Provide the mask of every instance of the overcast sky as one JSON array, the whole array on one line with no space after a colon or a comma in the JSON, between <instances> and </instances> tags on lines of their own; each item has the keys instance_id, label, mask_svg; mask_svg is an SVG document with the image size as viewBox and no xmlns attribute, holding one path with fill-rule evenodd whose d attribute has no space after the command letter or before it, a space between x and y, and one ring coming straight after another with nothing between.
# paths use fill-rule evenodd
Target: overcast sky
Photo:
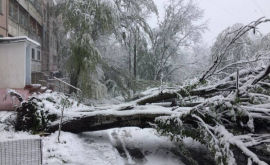
<instances>
[{"instance_id":1,"label":"overcast sky","mask_svg":"<svg viewBox=\"0 0 270 165\"><path fill-rule=\"evenodd\" d=\"M204 11L204 20L209 20L208 26L209 30L203 35L204 41L210 45L215 41L215 39L220 32L229 26L233 25L235 23L240 23L247 24L264 16L270 19L270 0L193 0L198 3L199 7L201 7ZM164 15L163 4L168 0L154 0L158 8L160 16ZM265 25L259 26L259 29L263 34L270 33L270 23L265 23ZM157 22L156 18L152 17L149 22L152 27L155 27Z\"/></svg>"}]
</instances>

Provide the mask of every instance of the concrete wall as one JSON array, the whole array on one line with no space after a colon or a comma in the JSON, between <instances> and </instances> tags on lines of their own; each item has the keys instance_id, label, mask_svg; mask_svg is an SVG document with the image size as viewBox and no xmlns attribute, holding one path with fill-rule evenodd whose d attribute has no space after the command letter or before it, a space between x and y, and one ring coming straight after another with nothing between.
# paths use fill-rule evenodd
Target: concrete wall
<instances>
[{"instance_id":1,"label":"concrete wall","mask_svg":"<svg viewBox=\"0 0 270 165\"><path fill-rule=\"evenodd\" d=\"M5 38L7 35L7 14L8 14L6 10L7 0L2 0L2 13L0 13L0 35L4 36Z\"/></svg>"},{"instance_id":2,"label":"concrete wall","mask_svg":"<svg viewBox=\"0 0 270 165\"><path fill-rule=\"evenodd\" d=\"M31 65L31 71L34 72L32 71L41 72L42 70L42 65L41 61L36 61L32 60Z\"/></svg>"},{"instance_id":3,"label":"concrete wall","mask_svg":"<svg viewBox=\"0 0 270 165\"><path fill-rule=\"evenodd\" d=\"M0 111L4 111L15 110L17 110L13 107L11 98L8 96L6 100L2 100L4 99L7 92L7 90L5 89L1 89L0 87ZM24 98L22 99L26 99L30 96L29 91L30 90L18 89L14 89ZM18 101L16 101L15 104L18 105L21 103Z\"/></svg>"},{"instance_id":4,"label":"concrete wall","mask_svg":"<svg viewBox=\"0 0 270 165\"><path fill-rule=\"evenodd\" d=\"M30 1L29 6L29 10L28 11L33 18L41 25L42 25L42 15L34 6Z\"/></svg>"},{"instance_id":5,"label":"concrete wall","mask_svg":"<svg viewBox=\"0 0 270 165\"><path fill-rule=\"evenodd\" d=\"M25 85L26 79L26 65L25 67L26 59L26 42L17 42L19 43L1 44L0 45L0 75L1 79L0 84L0 88L24 88L26 84Z\"/></svg>"},{"instance_id":6,"label":"concrete wall","mask_svg":"<svg viewBox=\"0 0 270 165\"><path fill-rule=\"evenodd\" d=\"M9 34L11 34L13 36L28 36L28 30L22 26L17 23L17 22L10 18L8 18L8 30Z\"/></svg>"},{"instance_id":7,"label":"concrete wall","mask_svg":"<svg viewBox=\"0 0 270 165\"><path fill-rule=\"evenodd\" d=\"M18 0L18 2L22 7L28 11L29 9L29 4L30 2L26 0Z\"/></svg>"}]
</instances>

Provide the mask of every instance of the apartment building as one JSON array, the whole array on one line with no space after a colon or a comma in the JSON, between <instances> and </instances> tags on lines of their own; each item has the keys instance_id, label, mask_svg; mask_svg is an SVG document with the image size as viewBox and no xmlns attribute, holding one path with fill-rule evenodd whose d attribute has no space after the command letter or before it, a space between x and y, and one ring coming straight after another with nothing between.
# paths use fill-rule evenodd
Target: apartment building
<instances>
[{"instance_id":1,"label":"apartment building","mask_svg":"<svg viewBox=\"0 0 270 165\"><path fill-rule=\"evenodd\" d=\"M58 41L56 28L53 27L56 21L54 17L54 13L50 10L52 6L56 5L54 0L0 0L0 37L9 37L26 36L31 39L37 42L41 45L38 49L32 50L32 59L31 68L32 72L42 72L48 75L53 71L57 71L58 67L57 66L58 62L57 57L57 49Z\"/></svg>"},{"instance_id":2,"label":"apartment building","mask_svg":"<svg viewBox=\"0 0 270 165\"><path fill-rule=\"evenodd\" d=\"M7 0L0 0L0 37L6 37L7 35L7 13L6 9L8 8L6 8L7 4Z\"/></svg>"}]
</instances>

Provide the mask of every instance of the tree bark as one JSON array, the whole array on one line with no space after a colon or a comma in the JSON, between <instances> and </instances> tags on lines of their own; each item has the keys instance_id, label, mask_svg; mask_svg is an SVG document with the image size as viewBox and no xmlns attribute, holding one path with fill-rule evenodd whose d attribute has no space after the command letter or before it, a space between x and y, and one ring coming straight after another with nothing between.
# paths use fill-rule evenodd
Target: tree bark
<instances>
[{"instance_id":1,"label":"tree bark","mask_svg":"<svg viewBox=\"0 0 270 165\"><path fill-rule=\"evenodd\" d=\"M90 116L80 117L74 118L70 120L63 123L61 129L63 131L65 131L74 133L78 133L88 131L95 131L109 129L119 127L131 127L150 128L151 126L149 122L153 123L156 117L170 115L173 113L141 113L135 114L137 113L133 114L125 115L105 114L101 114ZM45 131L52 133L51 132L57 131L60 125L56 124L51 126Z\"/></svg>"},{"instance_id":2,"label":"tree bark","mask_svg":"<svg viewBox=\"0 0 270 165\"><path fill-rule=\"evenodd\" d=\"M194 96L205 96L215 94L222 91L231 91L236 89L236 87L235 82L231 81L230 81L223 84L220 84L214 88L204 88L191 90L188 94L185 90L180 90L173 93L172 92L164 93L162 92L158 94L151 97L146 97L144 100L143 98L137 101L137 104L140 105L144 105L148 103L162 102L162 101L174 98L177 98L179 94L180 95L183 97Z\"/></svg>"},{"instance_id":3,"label":"tree bark","mask_svg":"<svg viewBox=\"0 0 270 165\"><path fill-rule=\"evenodd\" d=\"M136 79L136 68L137 64L135 63L137 62L136 59L137 61L136 56L137 56L136 53L136 43L134 45L134 76ZM136 42L136 40L134 41Z\"/></svg>"},{"instance_id":4,"label":"tree bark","mask_svg":"<svg viewBox=\"0 0 270 165\"><path fill-rule=\"evenodd\" d=\"M265 70L262 74L258 76L258 78L253 81L252 85L254 85L263 79L267 76L269 75L270 71L270 65L269 63Z\"/></svg>"},{"instance_id":5,"label":"tree bark","mask_svg":"<svg viewBox=\"0 0 270 165\"><path fill-rule=\"evenodd\" d=\"M72 74L70 78L71 81L70 82L71 85L75 87L78 87L78 79L80 74L81 68L79 67L76 74ZM75 93L76 95L77 91L77 90L73 88L70 87L69 90L69 94Z\"/></svg>"}]
</instances>

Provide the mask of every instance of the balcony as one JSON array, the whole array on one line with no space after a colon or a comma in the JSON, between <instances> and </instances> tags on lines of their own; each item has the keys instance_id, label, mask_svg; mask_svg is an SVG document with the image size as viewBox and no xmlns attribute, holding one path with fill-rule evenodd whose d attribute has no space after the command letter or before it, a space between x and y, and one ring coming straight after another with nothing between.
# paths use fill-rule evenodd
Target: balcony
<instances>
[{"instance_id":1,"label":"balcony","mask_svg":"<svg viewBox=\"0 0 270 165\"><path fill-rule=\"evenodd\" d=\"M31 32L30 32L28 37L33 40L39 43L40 43L41 46L42 44L42 39L38 36L34 34Z\"/></svg>"}]
</instances>

